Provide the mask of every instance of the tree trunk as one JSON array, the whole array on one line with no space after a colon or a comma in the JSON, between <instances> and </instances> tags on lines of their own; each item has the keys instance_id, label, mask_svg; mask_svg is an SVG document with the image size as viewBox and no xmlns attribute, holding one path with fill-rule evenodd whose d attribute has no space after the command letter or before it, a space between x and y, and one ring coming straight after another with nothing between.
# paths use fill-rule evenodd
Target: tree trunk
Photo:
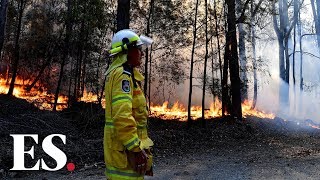
<instances>
[{"instance_id":1,"label":"tree trunk","mask_svg":"<svg viewBox=\"0 0 320 180\"><path fill-rule=\"evenodd\" d=\"M313 13L315 28L317 36L317 40L318 50L319 53L320 49L320 26L319 22L320 20L319 16L320 14L320 0L316 0L316 3L315 0L311 0L312 13Z\"/></svg>"},{"instance_id":2,"label":"tree trunk","mask_svg":"<svg viewBox=\"0 0 320 180\"><path fill-rule=\"evenodd\" d=\"M79 42L77 54L77 60L75 72L76 72L75 77L74 95L74 101L78 101L80 97L81 93L81 80L82 74L83 58L83 54L85 39L83 38L84 36L84 32L85 28L84 25L84 21L82 21L81 24L81 29L78 38L80 42Z\"/></svg>"},{"instance_id":3,"label":"tree trunk","mask_svg":"<svg viewBox=\"0 0 320 180\"><path fill-rule=\"evenodd\" d=\"M26 89L27 92L30 92L31 90L39 80L43 74L45 70L49 65L52 59L52 55L50 55L47 59L47 60L42 66L37 76L34 80Z\"/></svg>"},{"instance_id":4,"label":"tree trunk","mask_svg":"<svg viewBox=\"0 0 320 180\"><path fill-rule=\"evenodd\" d=\"M285 38L284 42L285 40L285 81L289 86L289 80L290 64L289 49L289 39L287 38Z\"/></svg>"},{"instance_id":5,"label":"tree trunk","mask_svg":"<svg viewBox=\"0 0 320 180\"><path fill-rule=\"evenodd\" d=\"M144 91L145 95L147 95L150 99L150 94L148 94L148 71L149 55L149 49L147 46L145 53L145 72L144 77L145 75L144 84ZM149 13L149 14L147 18L147 23L146 36L149 36L150 32L151 17L152 17L154 1L155 0L151 0L150 3L149 8L150 6Z\"/></svg>"},{"instance_id":6,"label":"tree trunk","mask_svg":"<svg viewBox=\"0 0 320 180\"><path fill-rule=\"evenodd\" d=\"M299 39L300 55L300 87L299 85L300 89L300 94L303 90L303 76L302 72L303 73L302 69L303 65L303 58L302 43L302 29L300 14L301 14L299 11L299 17L298 15L299 19L298 28Z\"/></svg>"},{"instance_id":7,"label":"tree trunk","mask_svg":"<svg viewBox=\"0 0 320 180\"><path fill-rule=\"evenodd\" d=\"M247 81L248 83L246 65L247 63L246 54L245 39L246 33L243 27L243 23L240 22L238 25L239 35L239 52L240 70L240 77L242 84L241 94L242 100L244 100L248 99L248 95L247 88L248 86ZM242 12L242 9L246 7L242 7L241 2L241 0L236 0L237 4L237 14L239 14L239 16Z\"/></svg>"},{"instance_id":8,"label":"tree trunk","mask_svg":"<svg viewBox=\"0 0 320 180\"><path fill-rule=\"evenodd\" d=\"M286 72L284 58L285 58L284 53L285 49L284 44L284 40L286 24L284 21L283 12L283 0L279 0L279 7L280 21L280 25L278 28L278 22L277 18L275 5L275 1L272 2L273 10L273 24L275 31L277 35L278 42L279 48L279 69L280 79L284 81L285 81L286 78L285 75ZM284 86L282 82L280 82L279 91L279 97L280 105L281 107L287 105L288 99L288 92L286 92Z\"/></svg>"},{"instance_id":9,"label":"tree trunk","mask_svg":"<svg viewBox=\"0 0 320 180\"><path fill-rule=\"evenodd\" d=\"M64 49L61 63L60 64L60 70L58 82L55 94L53 109L53 111L56 111L57 104L61 86L62 81L64 73L64 69L65 63L68 57L69 53L69 45L70 37L72 29L72 24L71 20L72 16L72 0L68 0L67 3L67 10L66 29L66 35L64 43Z\"/></svg>"},{"instance_id":10,"label":"tree trunk","mask_svg":"<svg viewBox=\"0 0 320 180\"><path fill-rule=\"evenodd\" d=\"M284 21L280 22L280 25L284 34L284 39L285 61L285 77L284 79L287 84L289 84L289 79L290 65L289 48L289 40L291 40L291 35L288 28L289 26L288 8L288 4L287 0L281 0L283 1L282 8L283 12L279 15L282 16L283 20ZM285 92L288 93L287 97L289 94L289 89ZM288 98L287 101L285 102L288 102Z\"/></svg>"},{"instance_id":11,"label":"tree trunk","mask_svg":"<svg viewBox=\"0 0 320 180\"><path fill-rule=\"evenodd\" d=\"M208 52L208 42L209 44L208 37L208 25L207 21L208 11L207 4L207 0L205 0L205 32L206 36L205 47L206 47L205 54L204 71L203 81L202 98L202 126L205 127L206 127L205 114L204 112L205 108L205 92L206 88L207 70Z\"/></svg>"},{"instance_id":12,"label":"tree trunk","mask_svg":"<svg viewBox=\"0 0 320 180\"><path fill-rule=\"evenodd\" d=\"M0 57L1 59L1 55L4 42L5 36L5 31L7 15L8 4L8 0L1 0L0 18Z\"/></svg>"},{"instance_id":13,"label":"tree trunk","mask_svg":"<svg viewBox=\"0 0 320 180\"><path fill-rule=\"evenodd\" d=\"M219 66L220 72L220 79L221 87L223 87L223 73L222 60L221 55L220 42L218 28L218 19L216 9L216 0L214 0L214 11L215 27L216 39L217 43L218 53ZM222 108L222 112L223 110L222 116L224 116L224 112L225 108ZM222 97L221 97L222 99L224 98ZM223 94L222 92L221 94Z\"/></svg>"},{"instance_id":14,"label":"tree trunk","mask_svg":"<svg viewBox=\"0 0 320 180\"><path fill-rule=\"evenodd\" d=\"M294 97L293 110L296 112L298 109L298 101L296 89L296 83L295 68L296 55L295 57L296 49L296 26L299 26L298 23L300 23L299 20L298 16L299 16L298 10L299 8L299 0L294 0L294 17L295 15L298 19L297 21L297 25L294 25L293 38L293 53L292 60L293 58L292 65L292 69L293 87L293 92L294 94L293 99Z\"/></svg>"},{"instance_id":15,"label":"tree trunk","mask_svg":"<svg viewBox=\"0 0 320 180\"><path fill-rule=\"evenodd\" d=\"M214 60L218 58L215 57L217 57L214 52L213 42L213 38L212 36L210 40L211 54L211 69L212 73L211 71L212 75L212 87L213 101L212 101L214 104L215 105L214 101L215 103L216 94L214 89L216 85L215 84L215 76L214 71L215 73L215 66L214 68L215 63ZM212 26L212 18L213 17L209 16L210 20L209 19L210 25L211 28ZM211 33L213 36L214 32L213 34L213 29L211 29Z\"/></svg>"},{"instance_id":16,"label":"tree trunk","mask_svg":"<svg viewBox=\"0 0 320 180\"><path fill-rule=\"evenodd\" d=\"M149 64L149 75L148 80L149 78L148 85L149 87L148 96L149 94L148 99L148 106L150 109L151 105L151 74L152 60L152 44L150 48L149 59L150 63Z\"/></svg>"},{"instance_id":17,"label":"tree trunk","mask_svg":"<svg viewBox=\"0 0 320 180\"><path fill-rule=\"evenodd\" d=\"M22 18L24 10L26 5L26 1L24 0L20 0L18 6L18 21L16 34L15 41L14 54L14 58L12 64L13 71L12 76L8 93L8 95L12 96L13 94L14 87L17 74L19 61L20 55L20 48L19 41L21 33L22 23Z\"/></svg>"},{"instance_id":18,"label":"tree trunk","mask_svg":"<svg viewBox=\"0 0 320 180\"><path fill-rule=\"evenodd\" d=\"M118 0L117 15L117 28L116 32L117 32L123 29L129 29L130 17L130 0Z\"/></svg>"},{"instance_id":19,"label":"tree trunk","mask_svg":"<svg viewBox=\"0 0 320 180\"><path fill-rule=\"evenodd\" d=\"M241 97L241 92L239 72L238 49L237 51L238 46L237 41L236 20L235 11L235 0L229 0L228 2L227 0L228 12L227 21L228 25L228 29L226 37L226 54L230 53L227 55L230 67L230 79L231 83L232 103L232 115L236 117L237 119L242 120L242 116Z\"/></svg>"},{"instance_id":20,"label":"tree trunk","mask_svg":"<svg viewBox=\"0 0 320 180\"><path fill-rule=\"evenodd\" d=\"M81 80L80 93L81 91L80 97L82 98L84 94L85 88L85 83L86 77L85 79L86 75L86 66L87 68L86 64L87 65L85 61L83 63L81 76ZM85 51L84 56L84 60L86 60L88 55L88 53L87 55L88 51Z\"/></svg>"},{"instance_id":21,"label":"tree trunk","mask_svg":"<svg viewBox=\"0 0 320 180\"><path fill-rule=\"evenodd\" d=\"M256 55L256 49L255 32L255 27L254 23L255 19L255 15L253 9L254 9L253 2L252 0L251 3L251 37L252 49L253 57L252 61L253 67L253 80L254 86L253 101L251 109L254 109L256 105L257 99L257 72Z\"/></svg>"},{"instance_id":22,"label":"tree trunk","mask_svg":"<svg viewBox=\"0 0 320 180\"><path fill-rule=\"evenodd\" d=\"M229 55L230 55L229 48L228 49L226 45L225 50L224 59L223 70L222 87L222 116L224 117L226 113L230 113L229 104L230 106L229 101L230 96L229 96L228 79L228 74L229 64L228 59L230 58Z\"/></svg>"},{"instance_id":23,"label":"tree trunk","mask_svg":"<svg viewBox=\"0 0 320 180\"><path fill-rule=\"evenodd\" d=\"M188 127L192 126L191 125L191 107L192 89L193 83L192 85L193 75L194 57L195 47L197 31L197 20L198 8L199 0L196 0L196 4L195 15L193 29L193 42L192 46L191 61L190 72L189 83L189 87L188 104Z\"/></svg>"},{"instance_id":24,"label":"tree trunk","mask_svg":"<svg viewBox=\"0 0 320 180\"><path fill-rule=\"evenodd\" d=\"M294 36L293 51L293 68L292 66L293 70L293 79L294 93L295 91L296 80L295 75L295 59L296 43L296 25L294 25L294 33L293 31ZM299 27L298 23L299 21L298 15L299 17L299 11L298 11L300 7L299 6L299 0L294 0L294 16L298 18L297 24ZM296 97L295 95L294 97Z\"/></svg>"},{"instance_id":25,"label":"tree trunk","mask_svg":"<svg viewBox=\"0 0 320 180\"><path fill-rule=\"evenodd\" d=\"M315 20L317 23L316 30L317 38L318 48L320 52L320 0L316 0L316 4L317 12L316 16L317 15Z\"/></svg>"}]
</instances>

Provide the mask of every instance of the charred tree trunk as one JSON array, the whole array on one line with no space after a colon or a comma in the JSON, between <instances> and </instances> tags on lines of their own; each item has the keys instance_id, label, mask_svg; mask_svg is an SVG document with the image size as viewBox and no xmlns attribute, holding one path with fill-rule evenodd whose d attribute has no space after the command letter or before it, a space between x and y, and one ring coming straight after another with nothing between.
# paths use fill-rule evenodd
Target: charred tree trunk
<instances>
[{"instance_id":1,"label":"charred tree trunk","mask_svg":"<svg viewBox=\"0 0 320 180\"><path fill-rule=\"evenodd\" d=\"M19 61L20 55L20 46L19 41L21 33L22 23L22 19L24 10L26 6L26 0L20 0L18 3L18 21L16 33L15 40L14 52L14 56L12 64L12 68L13 70L10 85L8 93L8 95L12 96L13 94L14 87L17 74Z\"/></svg>"},{"instance_id":2,"label":"charred tree trunk","mask_svg":"<svg viewBox=\"0 0 320 180\"><path fill-rule=\"evenodd\" d=\"M117 28L116 32L117 32L123 29L129 29L130 17L130 0L118 0L117 15Z\"/></svg>"},{"instance_id":3,"label":"charred tree trunk","mask_svg":"<svg viewBox=\"0 0 320 180\"><path fill-rule=\"evenodd\" d=\"M52 59L52 55L49 56L51 57L48 57L46 62L44 63L40 69L40 70L37 76L34 80L26 89L27 92L31 92L30 91L40 79L44 72L47 67L49 66Z\"/></svg>"},{"instance_id":4,"label":"charred tree trunk","mask_svg":"<svg viewBox=\"0 0 320 180\"><path fill-rule=\"evenodd\" d=\"M69 44L72 28L72 24L71 20L72 16L72 0L68 0L67 3L67 10L66 29L66 34L64 42L64 49L61 62L60 65L60 70L58 82L57 87L55 94L54 100L53 111L56 111L57 103L58 103L58 99L61 87L62 80L64 75L64 67L67 59L69 55Z\"/></svg>"},{"instance_id":5,"label":"charred tree trunk","mask_svg":"<svg viewBox=\"0 0 320 180\"><path fill-rule=\"evenodd\" d=\"M213 38L212 36L210 39L211 55L211 65L212 81L212 86L211 91L213 95L213 102L215 102L215 99L216 95L215 90L214 88L216 87L215 80L215 64L214 60L218 58L215 57L217 57L215 53L214 54ZM214 35L214 34L212 26L212 16L209 16L210 20L209 19L211 29L210 34ZM215 106L215 103L214 104Z\"/></svg>"},{"instance_id":6,"label":"charred tree trunk","mask_svg":"<svg viewBox=\"0 0 320 180\"><path fill-rule=\"evenodd\" d=\"M223 71L222 88L222 116L224 117L226 113L230 113L230 104L231 104L230 100L230 96L228 84L228 77L229 63L228 59L229 59L230 52L229 48L225 47L224 62L223 67Z\"/></svg>"},{"instance_id":7,"label":"charred tree trunk","mask_svg":"<svg viewBox=\"0 0 320 180\"><path fill-rule=\"evenodd\" d=\"M40 79L43 74L45 70L51 63L52 59L54 55L54 53L56 53L57 48L57 44L54 44L53 47L49 47L48 52L48 54L46 58L46 62L42 65L39 72L37 76L34 80L26 89L27 92L29 92L35 85ZM61 36L61 34L59 37L60 40Z\"/></svg>"},{"instance_id":8,"label":"charred tree trunk","mask_svg":"<svg viewBox=\"0 0 320 180\"><path fill-rule=\"evenodd\" d=\"M222 88L222 116L224 117L226 113L230 113L230 104L231 104L230 100L230 96L228 84L228 80L229 76L228 77L229 65L229 61L228 61L230 58L230 49L226 47L228 47L228 41L226 41L224 56L223 71L222 86L221 84ZM225 27L227 30L227 22L225 22ZM228 38L227 40L229 40ZM226 37L227 39L227 36Z\"/></svg>"},{"instance_id":9,"label":"charred tree trunk","mask_svg":"<svg viewBox=\"0 0 320 180\"><path fill-rule=\"evenodd\" d=\"M1 55L3 47L5 36L5 31L7 15L8 4L8 0L1 0L0 9L0 58L1 56Z\"/></svg>"},{"instance_id":10,"label":"charred tree trunk","mask_svg":"<svg viewBox=\"0 0 320 180\"><path fill-rule=\"evenodd\" d=\"M81 99L84 95L85 89L86 71L87 64L84 60L83 65L82 68L81 78L80 93L81 91L80 95ZM85 61L87 58L88 52L86 51L85 51L84 55L84 59Z\"/></svg>"},{"instance_id":11,"label":"charred tree trunk","mask_svg":"<svg viewBox=\"0 0 320 180\"><path fill-rule=\"evenodd\" d=\"M207 74L207 70L208 52L208 42L209 44L208 35L208 24L207 20L208 12L207 4L207 0L205 0L205 32L206 36L205 47L206 47L205 54L204 71L203 81L202 98L202 126L205 127L206 127L205 114L204 112L205 108L205 95Z\"/></svg>"},{"instance_id":12,"label":"charred tree trunk","mask_svg":"<svg viewBox=\"0 0 320 180\"><path fill-rule=\"evenodd\" d=\"M77 53L77 61L75 71L76 72L75 77L74 95L74 97L73 101L78 101L81 95L81 82L82 72L83 60L83 56L84 44L85 39L83 38L84 36L84 32L85 28L84 25L84 21L82 21L81 24L81 29L78 38L79 39L79 43Z\"/></svg>"},{"instance_id":13,"label":"charred tree trunk","mask_svg":"<svg viewBox=\"0 0 320 180\"><path fill-rule=\"evenodd\" d=\"M198 8L199 0L196 0L196 4L195 15L193 27L193 42L192 46L191 61L190 72L189 83L189 87L188 104L188 127L192 126L191 125L191 109L192 95L192 91L193 83L192 85L193 75L194 58L195 46L196 42L197 28L197 22Z\"/></svg>"},{"instance_id":14,"label":"charred tree trunk","mask_svg":"<svg viewBox=\"0 0 320 180\"><path fill-rule=\"evenodd\" d=\"M216 8L216 0L214 0L214 11L215 27L216 39L217 43L218 53L219 66L220 72L220 77L221 87L223 87L223 72L222 61L221 54L220 43L218 27L218 20ZM224 116L224 112L225 108L222 108L222 112L223 110L222 116ZM223 99L223 94L221 98Z\"/></svg>"},{"instance_id":15,"label":"charred tree trunk","mask_svg":"<svg viewBox=\"0 0 320 180\"><path fill-rule=\"evenodd\" d=\"M226 36L226 56L228 59L230 67L230 79L231 83L232 105L232 115L236 117L237 119L242 120L242 116L241 97L241 92L239 72L238 49L237 51L238 46L237 41L236 21L235 10L235 0L229 0L228 2L227 0L228 12L227 20L228 26L228 30Z\"/></svg>"}]
</instances>

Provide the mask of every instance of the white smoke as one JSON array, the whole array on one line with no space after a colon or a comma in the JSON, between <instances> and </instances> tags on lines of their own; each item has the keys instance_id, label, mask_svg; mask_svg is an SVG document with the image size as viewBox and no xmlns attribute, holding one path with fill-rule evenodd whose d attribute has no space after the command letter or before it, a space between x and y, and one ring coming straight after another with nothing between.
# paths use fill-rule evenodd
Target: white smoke
<instances>
[{"instance_id":1,"label":"white smoke","mask_svg":"<svg viewBox=\"0 0 320 180\"><path fill-rule=\"evenodd\" d=\"M295 62L295 74L296 84L294 87L293 82L292 71L293 67L291 58L290 77L290 87L279 78L278 46L277 41L271 42L262 49L259 52L263 59L270 59L269 70L271 77L263 76L260 72L259 80L259 84L257 108L276 114L279 117L289 120L303 121L307 119L311 119L315 122L320 123L320 89L319 85L320 77L320 59L315 56L318 56L318 48L315 42L317 40L313 37L304 38L303 45L303 51L311 54L303 54L303 73L304 90L300 92L300 53L296 53ZM285 106L279 104L285 104L279 102L279 88L280 86L289 88L289 104ZM300 48L298 44L295 51L299 51Z\"/></svg>"}]
</instances>

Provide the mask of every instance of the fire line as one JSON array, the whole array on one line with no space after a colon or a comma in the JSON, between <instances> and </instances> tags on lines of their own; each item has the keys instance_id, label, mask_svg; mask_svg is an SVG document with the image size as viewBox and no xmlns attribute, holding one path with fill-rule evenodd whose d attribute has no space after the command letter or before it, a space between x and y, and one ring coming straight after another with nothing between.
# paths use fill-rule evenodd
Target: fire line
<instances>
[{"instance_id":1,"label":"fire line","mask_svg":"<svg viewBox=\"0 0 320 180\"><path fill-rule=\"evenodd\" d=\"M27 101L36 105L39 109L46 110L52 110L54 95L49 93L46 88L38 84L36 88L31 89L29 93L24 89L27 87L29 80L23 80L20 78L16 78L16 85L13 94L15 97L27 100ZM168 106L170 102L165 102L161 105L153 105L150 107L151 113L150 117L159 117L165 120L176 119L182 121L186 121L188 116L186 108L182 104L177 101L173 105L170 109ZM251 109L253 103L249 101L246 101L242 104L243 114L244 117L251 116L256 116L256 117L273 119L275 116L274 114L268 113L263 112L256 109ZM216 98L215 102L211 102L210 109L205 111L205 118L208 119L217 117L221 117L222 113L221 109L222 105L220 101ZM60 95L58 99L58 103L57 110L62 110L67 108L68 97L64 95ZM86 102L97 102L97 96L90 92L88 94L85 90L83 97L79 100ZM191 115L193 119L197 119L202 116L201 107L199 106L192 106L191 111ZM9 84L6 79L0 78L0 94L6 94L9 88Z\"/></svg>"}]
</instances>

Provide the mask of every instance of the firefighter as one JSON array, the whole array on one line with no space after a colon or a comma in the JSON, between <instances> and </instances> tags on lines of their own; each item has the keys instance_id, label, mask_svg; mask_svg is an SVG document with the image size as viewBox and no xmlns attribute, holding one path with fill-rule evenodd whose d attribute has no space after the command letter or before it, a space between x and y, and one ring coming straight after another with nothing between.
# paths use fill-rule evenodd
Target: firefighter
<instances>
[{"instance_id":1,"label":"firefighter","mask_svg":"<svg viewBox=\"0 0 320 180\"><path fill-rule=\"evenodd\" d=\"M105 116L104 139L104 154L106 166L106 173L107 179L120 179L137 180L144 179L144 175L152 175L152 155L150 150L153 145L153 141L148 137L147 126L147 121L148 113L146 99L141 88L141 83L144 79L143 75L138 71L137 67L140 66L143 53L141 49L142 45L152 43L151 39L144 36L139 36L131 30L125 29L116 33L112 39L111 45L110 56L112 56L112 62L106 73L106 82L105 91L106 105Z\"/></svg>"}]
</instances>

